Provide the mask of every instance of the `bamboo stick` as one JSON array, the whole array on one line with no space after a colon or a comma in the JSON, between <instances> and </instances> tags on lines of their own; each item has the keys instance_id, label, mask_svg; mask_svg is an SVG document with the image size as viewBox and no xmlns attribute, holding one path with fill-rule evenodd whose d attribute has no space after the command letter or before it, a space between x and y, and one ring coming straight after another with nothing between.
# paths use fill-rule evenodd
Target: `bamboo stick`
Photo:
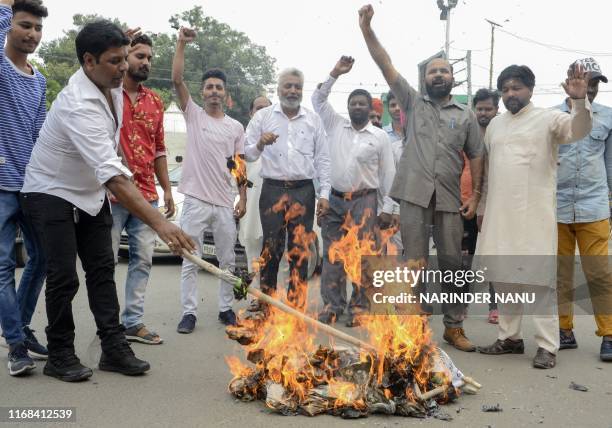
<instances>
[{"instance_id":1,"label":"bamboo stick","mask_svg":"<svg viewBox=\"0 0 612 428\"><path fill-rule=\"evenodd\" d=\"M262 301L296 317L308 324L328 334L355 346L366 349L373 352L377 350L371 345L359 339L312 318L297 310L271 297L255 288L248 287L247 292ZM183 251L183 256L210 273L233 284L240 285L242 280L228 272L221 269L184 250Z\"/></svg>"}]
</instances>

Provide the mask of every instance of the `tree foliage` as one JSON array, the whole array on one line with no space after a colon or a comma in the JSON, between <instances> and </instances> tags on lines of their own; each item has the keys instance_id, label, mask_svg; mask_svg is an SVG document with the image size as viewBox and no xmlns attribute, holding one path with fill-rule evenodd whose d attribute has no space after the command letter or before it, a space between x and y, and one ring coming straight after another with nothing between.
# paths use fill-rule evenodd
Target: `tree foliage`
<instances>
[{"instance_id":1,"label":"tree foliage","mask_svg":"<svg viewBox=\"0 0 612 428\"><path fill-rule=\"evenodd\" d=\"M219 68L225 71L228 77L227 89L233 101L227 111L229 115L246 124L249 118L248 109L252 99L265 92L266 88L274 82L275 66L275 59L269 56L265 48L254 43L244 34L204 14L203 10L199 5L189 10L172 16L169 20L170 26L176 30L182 25L195 29L198 34L196 41L187 46L185 60L185 80L195 101L201 102L200 92L201 80L204 71L209 68ZM74 42L78 31L87 23L103 17L95 15L84 15L78 14L73 17L73 28L64 32L63 36L42 44L38 53L43 62L40 70L48 79L48 103L52 102L60 91L67 83L69 78L79 68ZM177 30L166 33L150 34L154 47L154 57L150 76L146 84L159 93L166 105L174 98L171 80L171 67L177 39ZM141 26L145 30L145 23L132 23L133 26ZM115 19L113 21L125 29L126 25Z\"/></svg>"}]
</instances>

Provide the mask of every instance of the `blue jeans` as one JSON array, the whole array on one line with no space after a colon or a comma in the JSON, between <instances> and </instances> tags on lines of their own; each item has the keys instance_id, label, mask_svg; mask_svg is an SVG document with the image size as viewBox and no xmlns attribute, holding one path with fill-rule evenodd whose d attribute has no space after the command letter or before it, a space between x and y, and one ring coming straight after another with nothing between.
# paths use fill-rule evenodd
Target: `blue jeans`
<instances>
[{"instance_id":1,"label":"blue jeans","mask_svg":"<svg viewBox=\"0 0 612 428\"><path fill-rule=\"evenodd\" d=\"M151 268L156 232L118 203L112 203L112 214L113 218L112 237L113 248L116 263L121 233L125 229L128 235L129 255L128 270L125 287L125 306L121 317L125 327L130 328L142 323L144 308L145 292ZM154 208L158 207L157 200L150 203Z\"/></svg>"},{"instance_id":2,"label":"blue jeans","mask_svg":"<svg viewBox=\"0 0 612 428\"><path fill-rule=\"evenodd\" d=\"M19 201L19 193L0 190L0 323L6 342L10 345L24 340L23 327L30 324L46 274L46 265L40 239L34 232L31 223L24 218ZM17 226L21 229L28 259L20 281L19 288L15 289L15 241Z\"/></svg>"}]
</instances>

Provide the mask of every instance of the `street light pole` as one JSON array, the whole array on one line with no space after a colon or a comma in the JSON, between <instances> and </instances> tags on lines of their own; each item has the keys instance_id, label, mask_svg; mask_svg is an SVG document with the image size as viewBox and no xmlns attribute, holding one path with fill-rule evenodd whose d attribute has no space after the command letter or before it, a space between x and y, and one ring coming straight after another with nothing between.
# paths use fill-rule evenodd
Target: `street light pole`
<instances>
[{"instance_id":1,"label":"street light pole","mask_svg":"<svg viewBox=\"0 0 612 428\"><path fill-rule=\"evenodd\" d=\"M493 90L493 73L494 53L494 36L495 28L497 27L501 27L503 26L499 24L487 19L485 19L491 26L491 39L490 56L489 79L489 90Z\"/></svg>"},{"instance_id":2,"label":"street light pole","mask_svg":"<svg viewBox=\"0 0 612 428\"><path fill-rule=\"evenodd\" d=\"M447 0L445 5L445 0L436 0L437 5L441 12L440 16L440 20L446 20L445 48L446 60L450 59L450 26L451 10L457 6L458 0Z\"/></svg>"}]
</instances>

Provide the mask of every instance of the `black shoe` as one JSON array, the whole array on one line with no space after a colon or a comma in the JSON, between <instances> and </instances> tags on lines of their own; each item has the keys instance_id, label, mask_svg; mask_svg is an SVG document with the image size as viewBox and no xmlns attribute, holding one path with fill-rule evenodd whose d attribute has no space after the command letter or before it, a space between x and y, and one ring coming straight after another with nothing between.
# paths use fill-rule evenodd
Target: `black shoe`
<instances>
[{"instance_id":1,"label":"black shoe","mask_svg":"<svg viewBox=\"0 0 612 428\"><path fill-rule=\"evenodd\" d=\"M564 330L559 330L560 334L560 345L559 350L566 349L575 349L578 347L577 342L573 333L570 329L569 333L565 333Z\"/></svg>"},{"instance_id":2,"label":"black shoe","mask_svg":"<svg viewBox=\"0 0 612 428\"><path fill-rule=\"evenodd\" d=\"M40 344L34 334L34 330L30 329L28 325L23 328L24 335L26 336L25 345L30 355L34 358L46 360L48 357L48 351L46 347Z\"/></svg>"},{"instance_id":3,"label":"black shoe","mask_svg":"<svg viewBox=\"0 0 612 428\"><path fill-rule=\"evenodd\" d=\"M116 372L127 375L138 375L142 374L150 369L150 366L148 362L136 358L130 346L127 341L119 343L110 349L108 350L103 350L100 360L99 365L100 370Z\"/></svg>"},{"instance_id":4,"label":"black shoe","mask_svg":"<svg viewBox=\"0 0 612 428\"><path fill-rule=\"evenodd\" d=\"M490 355L513 354L524 354L524 343L522 339L518 340L505 339L504 341L498 339L491 345L483 347L478 347L478 351L481 353Z\"/></svg>"},{"instance_id":5,"label":"black shoe","mask_svg":"<svg viewBox=\"0 0 612 428\"><path fill-rule=\"evenodd\" d=\"M195 327L196 321L196 316L192 314L187 314L182 317L182 318L177 328L177 332L183 334L187 334L192 333Z\"/></svg>"},{"instance_id":6,"label":"black shoe","mask_svg":"<svg viewBox=\"0 0 612 428\"><path fill-rule=\"evenodd\" d=\"M548 369L555 367L556 363L556 358L555 354L553 354L544 349L539 347L535 356L533 360L533 368Z\"/></svg>"},{"instance_id":7,"label":"black shoe","mask_svg":"<svg viewBox=\"0 0 612 428\"><path fill-rule=\"evenodd\" d=\"M329 311L322 311L318 316L318 321L319 321L325 324L332 325L337 321L339 317L335 312Z\"/></svg>"},{"instance_id":8,"label":"black shoe","mask_svg":"<svg viewBox=\"0 0 612 428\"><path fill-rule=\"evenodd\" d=\"M19 342L9 346L8 361L8 368L10 376L18 376L26 374L37 367L31 357L29 356L24 342Z\"/></svg>"},{"instance_id":9,"label":"black shoe","mask_svg":"<svg viewBox=\"0 0 612 428\"><path fill-rule=\"evenodd\" d=\"M76 382L85 380L89 378L93 375L93 371L89 368L81 364L79 359L73 354L63 357L52 357L48 359L42 373L66 382Z\"/></svg>"},{"instance_id":10,"label":"black shoe","mask_svg":"<svg viewBox=\"0 0 612 428\"><path fill-rule=\"evenodd\" d=\"M233 310L229 309L218 314L218 320L222 323L227 326L230 325L234 326L238 325L236 316Z\"/></svg>"},{"instance_id":11,"label":"black shoe","mask_svg":"<svg viewBox=\"0 0 612 428\"><path fill-rule=\"evenodd\" d=\"M600 359L605 362L612 362L612 340L605 340L605 338L604 338L601 345L600 352Z\"/></svg>"}]
</instances>

